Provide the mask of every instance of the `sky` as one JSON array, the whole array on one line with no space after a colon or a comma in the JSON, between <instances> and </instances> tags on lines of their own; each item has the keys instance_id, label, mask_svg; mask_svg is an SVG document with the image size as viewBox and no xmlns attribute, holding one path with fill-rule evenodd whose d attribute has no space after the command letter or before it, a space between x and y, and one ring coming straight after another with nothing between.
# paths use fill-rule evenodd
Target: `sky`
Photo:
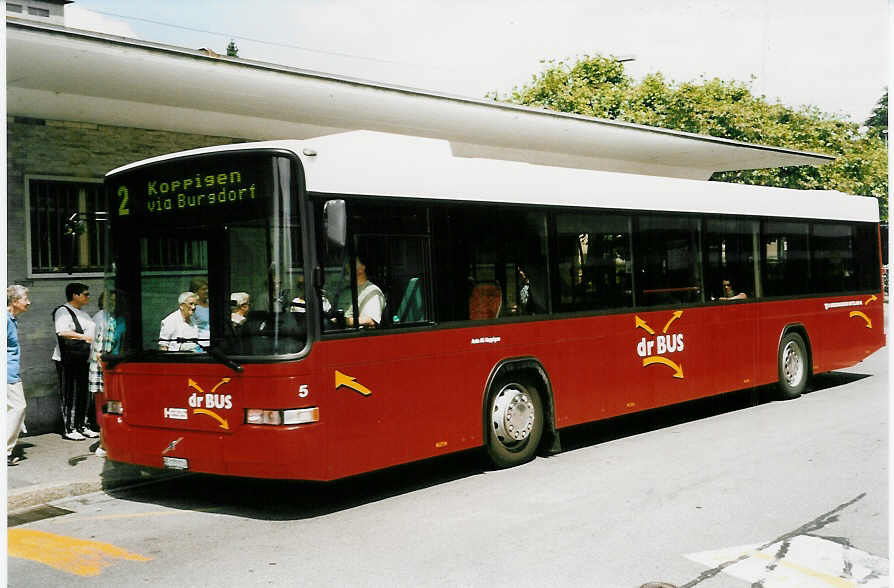
<instances>
[{"instance_id":1,"label":"sky","mask_svg":"<svg viewBox=\"0 0 894 588\"><path fill-rule=\"evenodd\" d=\"M503 96L544 68L543 60L574 60L577 56L602 54L635 59L624 64L628 74L638 80L648 73L661 72L667 80L681 82L716 77L749 83L753 93L792 107L811 105L859 123L865 120L886 89L890 75L888 0L632 0L555 0L549 2L522 0L211 0L78 0L66 7L66 25L191 48L208 47L224 55L228 41L234 38L242 58L271 62L333 74L477 98L494 91Z\"/></svg>"}]
</instances>

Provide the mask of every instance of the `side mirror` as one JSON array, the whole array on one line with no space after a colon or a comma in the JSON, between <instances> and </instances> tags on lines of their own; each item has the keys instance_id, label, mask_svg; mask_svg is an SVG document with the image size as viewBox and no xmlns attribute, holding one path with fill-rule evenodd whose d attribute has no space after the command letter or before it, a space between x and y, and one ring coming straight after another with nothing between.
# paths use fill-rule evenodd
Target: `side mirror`
<instances>
[{"instance_id":1,"label":"side mirror","mask_svg":"<svg viewBox=\"0 0 894 588\"><path fill-rule=\"evenodd\" d=\"M346 244L346 206L344 200L329 200L324 203L323 212L323 220L324 228L327 238L329 244L338 248L344 248Z\"/></svg>"}]
</instances>

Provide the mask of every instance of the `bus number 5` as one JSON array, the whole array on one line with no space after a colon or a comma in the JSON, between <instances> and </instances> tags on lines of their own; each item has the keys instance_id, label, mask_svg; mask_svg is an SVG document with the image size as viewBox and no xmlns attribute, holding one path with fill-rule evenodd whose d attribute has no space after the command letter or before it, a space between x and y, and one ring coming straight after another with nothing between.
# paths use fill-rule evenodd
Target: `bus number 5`
<instances>
[{"instance_id":1,"label":"bus number 5","mask_svg":"<svg viewBox=\"0 0 894 588\"><path fill-rule=\"evenodd\" d=\"M119 206L119 210L118 212L119 216L124 216L129 215L129 210L128 205L129 197L128 190L126 186L121 186L118 190L118 195L121 200Z\"/></svg>"},{"instance_id":2,"label":"bus number 5","mask_svg":"<svg viewBox=\"0 0 894 588\"><path fill-rule=\"evenodd\" d=\"M299 386L299 391L298 396L301 398L306 398L309 394L309 392L308 385L304 384Z\"/></svg>"}]
</instances>

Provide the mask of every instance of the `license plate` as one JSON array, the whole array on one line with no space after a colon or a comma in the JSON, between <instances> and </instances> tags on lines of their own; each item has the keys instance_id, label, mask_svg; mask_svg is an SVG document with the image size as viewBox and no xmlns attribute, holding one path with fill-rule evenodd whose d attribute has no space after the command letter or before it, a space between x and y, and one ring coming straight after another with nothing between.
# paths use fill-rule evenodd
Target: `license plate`
<instances>
[{"instance_id":1,"label":"license plate","mask_svg":"<svg viewBox=\"0 0 894 588\"><path fill-rule=\"evenodd\" d=\"M165 456L163 459L163 463L164 467L168 469L183 470L188 470L188 460L185 458L169 457Z\"/></svg>"}]
</instances>

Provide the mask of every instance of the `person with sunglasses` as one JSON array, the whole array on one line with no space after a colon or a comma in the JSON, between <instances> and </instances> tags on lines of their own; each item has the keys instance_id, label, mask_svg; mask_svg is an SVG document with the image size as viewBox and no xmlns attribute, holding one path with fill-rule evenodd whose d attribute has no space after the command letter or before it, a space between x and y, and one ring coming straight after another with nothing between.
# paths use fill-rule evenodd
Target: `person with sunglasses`
<instances>
[{"instance_id":1,"label":"person with sunglasses","mask_svg":"<svg viewBox=\"0 0 894 588\"><path fill-rule=\"evenodd\" d=\"M52 358L56 366L60 392L60 402L63 425L62 437L69 440L81 440L98 437L98 433L87 427L88 412L92 399L88 389L88 376L90 349L94 335L95 324L92 318L83 308L87 306L90 300L89 286L81 283L69 283L66 287L65 292L68 302L56 308L53 312L54 327L57 339Z\"/></svg>"}]
</instances>

